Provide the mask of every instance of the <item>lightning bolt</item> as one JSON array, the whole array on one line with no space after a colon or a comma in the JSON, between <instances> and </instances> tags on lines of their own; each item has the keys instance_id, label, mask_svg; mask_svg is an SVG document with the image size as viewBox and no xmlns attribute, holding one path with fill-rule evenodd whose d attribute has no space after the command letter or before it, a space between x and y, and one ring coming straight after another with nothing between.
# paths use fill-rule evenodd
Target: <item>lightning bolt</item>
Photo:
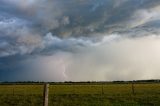
<instances>
[{"instance_id":1,"label":"lightning bolt","mask_svg":"<svg viewBox=\"0 0 160 106\"><path fill-rule=\"evenodd\" d=\"M66 81L68 78L68 76L66 74L66 67L67 67L65 62L64 59L60 59L60 61L62 68L62 74Z\"/></svg>"}]
</instances>

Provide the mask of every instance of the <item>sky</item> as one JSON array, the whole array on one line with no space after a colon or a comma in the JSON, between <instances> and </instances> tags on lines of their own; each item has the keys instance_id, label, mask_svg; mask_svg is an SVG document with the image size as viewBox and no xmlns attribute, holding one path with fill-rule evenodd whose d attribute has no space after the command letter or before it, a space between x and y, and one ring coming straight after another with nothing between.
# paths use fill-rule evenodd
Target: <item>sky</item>
<instances>
[{"instance_id":1,"label":"sky","mask_svg":"<svg viewBox=\"0 0 160 106\"><path fill-rule=\"evenodd\" d=\"M66 81L100 81L131 80L154 79L159 79L160 77L160 32L160 0L0 0L0 81L51 81L55 82Z\"/></svg>"}]
</instances>

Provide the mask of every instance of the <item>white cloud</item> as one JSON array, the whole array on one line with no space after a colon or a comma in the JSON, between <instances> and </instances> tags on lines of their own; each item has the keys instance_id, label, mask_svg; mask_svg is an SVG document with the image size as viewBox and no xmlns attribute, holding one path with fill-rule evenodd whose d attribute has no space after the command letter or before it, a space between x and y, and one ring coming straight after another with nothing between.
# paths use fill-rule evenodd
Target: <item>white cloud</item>
<instances>
[{"instance_id":1,"label":"white cloud","mask_svg":"<svg viewBox=\"0 0 160 106\"><path fill-rule=\"evenodd\" d=\"M160 68L159 64L160 60L159 52L160 54L160 38L158 37L141 37L143 38L129 39L121 39L119 42L115 41L97 46L92 48L87 48L80 53L78 54L73 55L73 58L71 58L71 62L68 69L67 73L71 81L72 80L80 81L85 80L126 80L147 79L158 78L160 77L158 73L159 73Z\"/></svg>"},{"instance_id":2,"label":"white cloud","mask_svg":"<svg viewBox=\"0 0 160 106\"><path fill-rule=\"evenodd\" d=\"M156 36L150 36L148 37L143 37L132 39L129 38L121 39L115 37L115 40L112 39L112 42L106 40L106 41L97 45L93 44L89 45L84 48L79 48L78 52L68 52L60 51L48 56L46 55L37 56L34 60L31 59L32 62L35 63L35 66L38 67L35 73L38 73L39 78L33 80L39 80L40 78L44 79L48 81L90 81L113 80L126 80L149 79L160 78L159 72L160 68L159 64L160 62L160 38ZM119 39L118 41L116 40Z\"/></svg>"},{"instance_id":3,"label":"white cloud","mask_svg":"<svg viewBox=\"0 0 160 106\"><path fill-rule=\"evenodd\" d=\"M160 20L160 6L155 6L155 7L147 9L139 9L136 11L134 13L131 18L129 22L128 22L131 26L132 27L140 26L146 23L151 21Z\"/></svg>"}]
</instances>

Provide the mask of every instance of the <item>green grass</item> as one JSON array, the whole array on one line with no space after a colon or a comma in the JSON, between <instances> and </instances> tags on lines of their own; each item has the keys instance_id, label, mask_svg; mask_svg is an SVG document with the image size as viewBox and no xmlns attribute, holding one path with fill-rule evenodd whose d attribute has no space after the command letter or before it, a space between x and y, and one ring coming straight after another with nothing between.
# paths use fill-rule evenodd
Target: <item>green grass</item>
<instances>
[{"instance_id":1,"label":"green grass","mask_svg":"<svg viewBox=\"0 0 160 106\"><path fill-rule=\"evenodd\" d=\"M95 85L91 84L85 85L77 85L79 84L73 85L50 85L49 94L49 106L160 106L160 84L156 83L157 84L134 84L135 90L135 94L132 94L132 88L131 84L104 84L103 86L99 84ZM43 102L43 85L0 85L0 106L42 106Z\"/></svg>"}]
</instances>

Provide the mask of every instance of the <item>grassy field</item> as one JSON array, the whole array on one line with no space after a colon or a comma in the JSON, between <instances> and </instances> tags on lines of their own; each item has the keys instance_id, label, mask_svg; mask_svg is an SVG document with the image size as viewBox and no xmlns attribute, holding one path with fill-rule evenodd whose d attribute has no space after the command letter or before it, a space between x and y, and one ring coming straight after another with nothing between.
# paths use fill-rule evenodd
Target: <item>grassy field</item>
<instances>
[{"instance_id":1,"label":"grassy field","mask_svg":"<svg viewBox=\"0 0 160 106\"><path fill-rule=\"evenodd\" d=\"M62 85L64 84L56 85L50 85L49 92L49 106L160 106L160 86L159 82L154 84L134 84L135 95L134 93L133 95L132 89L132 85L130 84L102 84L104 85L98 84L81 84ZM43 85L0 85L0 106L42 106L43 104Z\"/></svg>"}]
</instances>

